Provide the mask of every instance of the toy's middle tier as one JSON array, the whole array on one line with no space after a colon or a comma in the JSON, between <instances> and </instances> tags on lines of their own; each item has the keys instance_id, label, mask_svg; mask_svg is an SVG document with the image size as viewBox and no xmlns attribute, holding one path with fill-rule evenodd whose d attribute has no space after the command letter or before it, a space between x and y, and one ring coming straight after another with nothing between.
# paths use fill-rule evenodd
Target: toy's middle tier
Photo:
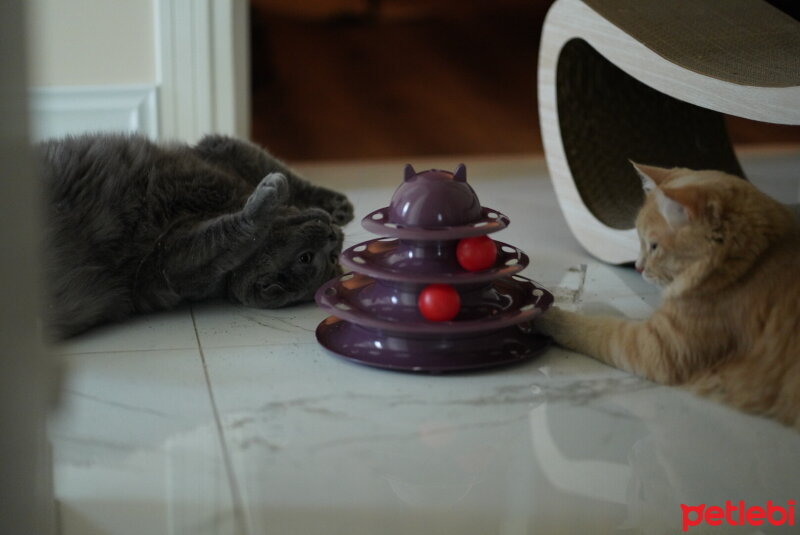
<instances>
[{"instance_id":1,"label":"toy's middle tier","mask_svg":"<svg viewBox=\"0 0 800 535\"><path fill-rule=\"evenodd\" d=\"M420 335L469 334L495 330L530 320L552 303L553 297L550 293L533 281L519 275L499 278L488 282L455 285L460 296L461 304L458 314L453 320L437 322L426 320L419 311L418 296L426 284L385 280L379 280L361 273L348 273L326 283L317 291L317 301L319 305L345 321L382 331Z\"/></svg>"},{"instance_id":2,"label":"toy's middle tier","mask_svg":"<svg viewBox=\"0 0 800 535\"><path fill-rule=\"evenodd\" d=\"M521 250L504 242L494 241L497 253L493 266L477 271L467 271L458 263L456 250L459 242L452 240L432 241L403 240L392 238L380 238L361 243L345 250L340 257L340 261L345 269L365 274L379 280L389 280L398 282L464 284L483 282L510 276L523 270L529 264L529 257Z\"/></svg>"}]
</instances>

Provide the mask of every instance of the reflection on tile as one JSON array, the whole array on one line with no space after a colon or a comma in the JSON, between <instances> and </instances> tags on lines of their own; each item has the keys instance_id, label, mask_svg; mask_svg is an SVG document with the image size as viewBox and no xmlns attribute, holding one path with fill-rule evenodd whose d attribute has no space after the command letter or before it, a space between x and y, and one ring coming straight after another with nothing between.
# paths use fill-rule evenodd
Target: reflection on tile
<instances>
[{"instance_id":1,"label":"reflection on tile","mask_svg":"<svg viewBox=\"0 0 800 535\"><path fill-rule=\"evenodd\" d=\"M113 461L87 465L56 463L55 473L61 535L142 534L176 534L189 533L201 535L242 534L241 525L237 523L230 487L220 454L216 426L199 428L171 436L155 447L121 456Z\"/></svg>"},{"instance_id":2,"label":"reflection on tile","mask_svg":"<svg viewBox=\"0 0 800 535\"><path fill-rule=\"evenodd\" d=\"M561 378L541 385L541 394L547 401L531 411L530 420L533 460L543 477L543 495L561 495L561 503L591 503L603 505L595 519L606 518L608 525L600 532L679 533L682 528L680 504L725 506L725 500L743 501L750 506L764 506L768 500L785 505L788 500L795 500L800 488L795 476L800 465L796 454L800 449L800 434L771 421L742 414L726 407L696 397L683 390L653 385L639 389L630 376L612 388L606 379L592 376ZM599 390L607 392L601 396L579 394ZM571 532L572 519L567 518L564 527ZM730 533L731 525L720 531ZM564 395L572 389L576 395Z\"/></svg>"},{"instance_id":3,"label":"reflection on tile","mask_svg":"<svg viewBox=\"0 0 800 535\"><path fill-rule=\"evenodd\" d=\"M242 492L250 526L257 533L401 533L413 528L423 532L489 533L507 517L509 491L500 492L514 463L525 463L528 438L524 426L536 396L530 385L530 375L538 375L532 364L482 373L443 377L392 373L355 365L332 356L317 347L277 346L272 347L206 350L206 358L233 463ZM525 470L520 466L517 484L525 485ZM403 522L386 521L396 517Z\"/></svg>"},{"instance_id":4,"label":"reflection on tile","mask_svg":"<svg viewBox=\"0 0 800 535\"><path fill-rule=\"evenodd\" d=\"M81 354L63 357L66 374L61 407L50 423L50 435L53 446L55 479L62 534L149 533L234 533L235 517L231 491L199 353L195 350L170 350Z\"/></svg>"}]
</instances>

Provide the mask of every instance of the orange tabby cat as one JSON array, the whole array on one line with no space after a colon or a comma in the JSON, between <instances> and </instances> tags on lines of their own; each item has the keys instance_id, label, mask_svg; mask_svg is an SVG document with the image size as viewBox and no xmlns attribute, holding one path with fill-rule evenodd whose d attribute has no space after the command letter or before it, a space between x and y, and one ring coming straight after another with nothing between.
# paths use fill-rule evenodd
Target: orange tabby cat
<instances>
[{"instance_id":1,"label":"orange tabby cat","mask_svg":"<svg viewBox=\"0 0 800 535\"><path fill-rule=\"evenodd\" d=\"M800 226L792 212L745 181L721 172L672 169L635 165L644 183L647 198L636 220L642 250L635 265L645 279L662 287L663 304L646 321L627 321L619 318L586 316L552 308L536 321L537 328L563 346L662 384L681 385L749 412L764 414L800 430Z\"/></svg>"}]
</instances>

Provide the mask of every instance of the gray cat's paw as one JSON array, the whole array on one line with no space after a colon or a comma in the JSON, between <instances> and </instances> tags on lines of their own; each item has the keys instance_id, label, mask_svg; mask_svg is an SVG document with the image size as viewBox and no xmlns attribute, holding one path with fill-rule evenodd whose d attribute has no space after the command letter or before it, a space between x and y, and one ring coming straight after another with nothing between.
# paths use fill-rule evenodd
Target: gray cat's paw
<instances>
[{"instance_id":1,"label":"gray cat's paw","mask_svg":"<svg viewBox=\"0 0 800 535\"><path fill-rule=\"evenodd\" d=\"M324 201L322 208L326 210L331 216L334 223L340 225L344 225L352 220L354 216L354 207L344 194L334 193Z\"/></svg>"},{"instance_id":2,"label":"gray cat's paw","mask_svg":"<svg viewBox=\"0 0 800 535\"><path fill-rule=\"evenodd\" d=\"M318 208L307 208L301 210L293 209L283 214L281 218L281 222L286 225L299 225L309 221L318 221L322 223L328 224L332 223L331 215L325 210Z\"/></svg>"},{"instance_id":3,"label":"gray cat's paw","mask_svg":"<svg viewBox=\"0 0 800 535\"><path fill-rule=\"evenodd\" d=\"M275 214L276 210L287 201L289 194L289 187L287 177L281 173L271 173L263 178L247 200L243 209L244 214L249 218L255 222L269 222Z\"/></svg>"}]
</instances>

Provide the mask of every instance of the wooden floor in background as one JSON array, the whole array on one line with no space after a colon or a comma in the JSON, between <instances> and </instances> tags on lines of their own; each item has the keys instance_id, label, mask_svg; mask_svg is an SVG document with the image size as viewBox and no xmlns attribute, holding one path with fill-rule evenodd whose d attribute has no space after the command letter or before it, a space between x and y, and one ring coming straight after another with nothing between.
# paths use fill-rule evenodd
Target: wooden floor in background
<instances>
[{"instance_id":1,"label":"wooden floor in background","mask_svg":"<svg viewBox=\"0 0 800 535\"><path fill-rule=\"evenodd\" d=\"M459 18L374 21L364 19L312 20L275 16L254 9L252 61L253 97L252 138L286 161L389 158L435 155L542 153L536 105L536 62L542 11L534 8ZM763 124L736 118L728 118L731 136L735 144L787 143L800 145L800 127Z\"/></svg>"}]
</instances>

